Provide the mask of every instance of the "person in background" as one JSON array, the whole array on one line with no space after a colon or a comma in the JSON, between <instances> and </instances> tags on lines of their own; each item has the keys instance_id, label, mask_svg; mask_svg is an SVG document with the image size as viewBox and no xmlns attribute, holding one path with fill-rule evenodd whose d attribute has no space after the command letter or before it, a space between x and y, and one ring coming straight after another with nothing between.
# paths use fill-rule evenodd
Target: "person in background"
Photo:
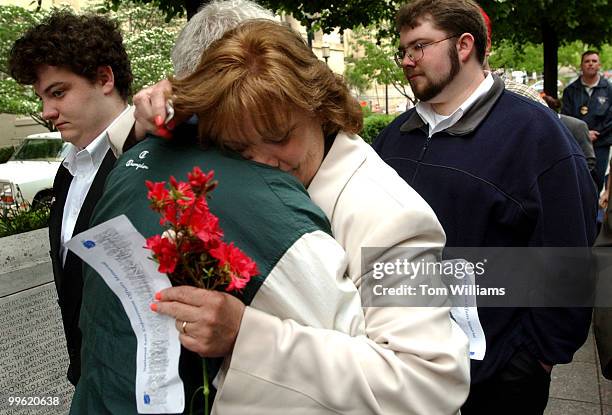
<instances>
[{"instance_id":1,"label":"person in background","mask_svg":"<svg viewBox=\"0 0 612 415\"><path fill-rule=\"evenodd\" d=\"M587 161L587 165L595 182L596 180L596 160L594 148L589 138L589 132L588 125L583 121L573 117L563 114L558 114L560 120L568 129L580 147ZM561 107L561 102L557 99L545 94L541 97L552 110L558 113Z\"/></svg>"},{"instance_id":2,"label":"person in background","mask_svg":"<svg viewBox=\"0 0 612 415\"><path fill-rule=\"evenodd\" d=\"M49 232L52 265L66 339L70 364L67 373L68 380L75 386L79 380L81 368L80 358L81 334L78 325L82 294L82 261L73 253L64 248L64 244L74 235L88 229L91 215L102 192L105 180L116 159L110 148L110 140L122 144L133 142L133 108L127 104L132 80L131 68L118 25L105 17L94 15L75 15L66 11L58 11L27 31L12 47L8 63L11 76L19 83L33 86L43 105L42 116L59 130L63 140L72 144L54 179Z\"/></svg>"},{"instance_id":3,"label":"person in background","mask_svg":"<svg viewBox=\"0 0 612 415\"><path fill-rule=\"evenodd\" d=\"M604 185L604 177L609 159L609 152L612 141L612 85L599 73L601 66L599 52L590 50L582 53L581 64L581 75L564 90L562 100L562 114L574 117L586 122L589 128L589 137L594 147L597 162L596 167L596 182L599 193Z\"/></svg>"},{"instance_id":4,"label":"person in background","mask_svg":"<svg viewBox=\"0 0 612 415\"><path fill-rule=\"evenodd\" d=\"M447 236L447 247L532 247L591 246L596 236L596 193L582 152L556 117L548 108L505 90L503 81L493 74L482 71L487 48L487 30L479 6L471 0L416 0L400 8L396 20L400 43L396 58L419 101L415 108L397 117L375 140L373 147L388 164L429 203L440 220ZM547 405L552 366L570 362L575 352L586 340L590 323L591 308L478 308L486 340L486 353L482 361L472 360L470 393L461 413L466 414L541 414Z\"/></svg>"},{"instance_id":5,"label":"person in background","mask_svg":"<svg viewBox=\"0 0 612 415\"><path fill-rule=\"evenodd\" d=\"M598 356L602 373L605 378L612 380L612 307L595 307L593 315L593 330L597 348ZM607 184L600 198L600 208L604 210L603 221L600 232L594 245L596 253L607 259L602 263L610 264L610 249L612 246L612 206L609 202L610 187L612 186L612 177L608 174ZM610 280L612 277L609 272L609 268L601 265L599 279L605 279L604 287L610 287ZM612 160L609 165L608 173L612 169ZM608 301L610 297L605 297Z\"/></svg>"}]
</instances>

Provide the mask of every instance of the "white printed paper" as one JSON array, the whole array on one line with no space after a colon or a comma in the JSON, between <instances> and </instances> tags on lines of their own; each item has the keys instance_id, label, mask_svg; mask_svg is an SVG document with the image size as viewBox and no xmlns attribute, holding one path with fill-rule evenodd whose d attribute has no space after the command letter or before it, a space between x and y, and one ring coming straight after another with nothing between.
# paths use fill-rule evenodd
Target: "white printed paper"
<instances>
[{"instance_id":1,"label":"white printed paper","mask_svg":"<svg viewBox=\"0 0 612 415\"><path fill-rule=\"evenodd\" d=\"M167 276L158 272L156 263L148 258L152 253L144 248L145 239L134 227L125 215L121 215L75 236L65 245L96 271L120 300L134 330L137 340L136 400L138 413L183 413L185 404L183 383L179 376L178 367L180 352L179 335L173 318L152 312L150 306L155 292L171 286Z\"/></svg>"},{"instance_id":2,"label":"white printed paper","mask_svg":"<svg viewBox=\"0 0 612 415\"><path fill-rule=\"evenodd\" d=\"M478 316L476 296L474 294L450 295L452 306L450 312L453 319L460 327L467 336L469 340L469 351L470 359L477 360L483 360L486 352L486 339ZM473 272L470 272L470 267L462 267L465 274L462 278L462 284L471 285L475 285L475 277ZM443 262L468 262L462 259L443 260Z\"/></svg>"}]
</instances>

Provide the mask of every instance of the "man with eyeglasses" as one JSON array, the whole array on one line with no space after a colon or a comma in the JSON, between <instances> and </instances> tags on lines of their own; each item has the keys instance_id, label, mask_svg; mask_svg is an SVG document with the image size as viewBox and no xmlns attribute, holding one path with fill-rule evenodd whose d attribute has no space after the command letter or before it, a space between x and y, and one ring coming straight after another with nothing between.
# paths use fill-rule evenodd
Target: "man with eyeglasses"
<instances>
[{"instance_id":1,"label":"man with eyeglasses","mask_svg":"<svg viewBox=\"0 0 612 415\"><path fill-rule=\"evenodd\" d=\"M578 247L592 245L596 234L596 193L583 154L550 110L539 104L504 89L503 80L482 69L487 45L487 31L478 5L470 0L415 0L399 9L396 20L400 36L400 46L395 57L420 102L414 108L396 118L376 139L373 147L434 209L447 235L447 247ZM471 370L472 382L471 390L462 414L542 414L547 403L552 365L571 362L574 353L585 341L589 329L591 308L486 308L477 310L486 340L484 360L472 360Z\"/></svg>"}]
</instances>

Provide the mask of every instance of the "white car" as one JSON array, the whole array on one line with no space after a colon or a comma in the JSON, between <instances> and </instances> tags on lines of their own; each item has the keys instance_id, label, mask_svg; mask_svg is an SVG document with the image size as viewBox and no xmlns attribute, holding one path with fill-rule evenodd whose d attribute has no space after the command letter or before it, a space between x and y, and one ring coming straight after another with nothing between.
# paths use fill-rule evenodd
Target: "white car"
<instances>
[{"instance_id":1,"label":"white car","mask_svg":"<svg viewBox=\"0 0 612 415\"><path fill-rule=\"evenodd\" d=\"M70 144L63 142L59 132L50 132L46 133L36 134L27 136L7 163L0 164L0 208L11 206L25 206L29 204L35 207L49 203L52 198L52 191L53 181L61 162L67 153Z\"/></svg>"}]
</instances>

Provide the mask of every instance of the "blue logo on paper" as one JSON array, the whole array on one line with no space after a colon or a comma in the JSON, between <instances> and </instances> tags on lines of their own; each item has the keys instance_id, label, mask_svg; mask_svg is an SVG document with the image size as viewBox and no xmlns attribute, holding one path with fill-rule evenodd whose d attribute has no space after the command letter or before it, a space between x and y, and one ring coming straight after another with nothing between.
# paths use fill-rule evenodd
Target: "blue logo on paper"
<instances>
[{"instance_id":1,"label":"blue logo on paper","mask_svg":"<svg viewBox=\"0 0 612 415\"><path fill-rule=\"evenodd\" d=\"M150 396L147 394L145 394L144 397L144 403L146 404L150 404Z\"/></svg>"},{"instance_id":2,"label":"blue logo on paper","mask_svg":"<svg viewBox=\"0 0 612 415\"><path fill-rule=\"evenodd\" d=\"M83 241L83 246L88 249L94 248L96 245L94 241L90 240L85 240L87 241Z\"/></svg>"}]
</instances>

